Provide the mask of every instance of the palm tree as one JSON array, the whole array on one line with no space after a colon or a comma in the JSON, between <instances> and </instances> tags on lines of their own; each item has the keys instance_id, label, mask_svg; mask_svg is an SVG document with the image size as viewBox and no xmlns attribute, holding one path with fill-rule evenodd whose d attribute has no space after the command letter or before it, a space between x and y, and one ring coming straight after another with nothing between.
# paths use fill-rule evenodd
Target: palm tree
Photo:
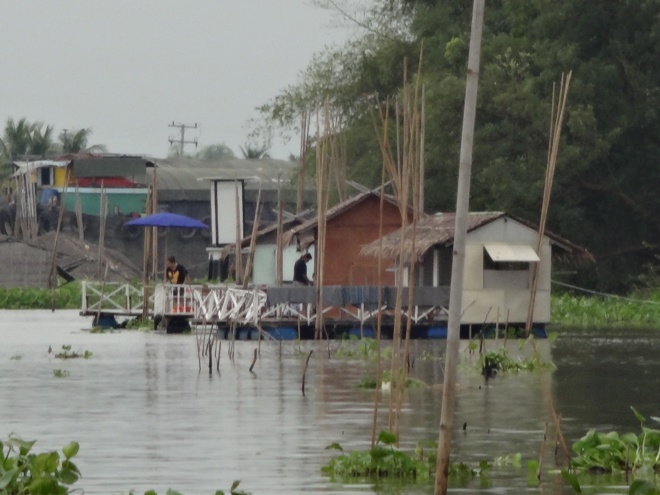
<instances>
[{"instance_id":1,"label":"palm tree","mask_svg":"<svg viewBox=\"0 0 660 495\"><path fill-rule=\"evenodd\" d=\"M31 151L32 136L34 125L29 123L26 118L21 118L16 124L12 118L7 118L4 134L1 143L0 150L2 154L3 163L9 163L18 157L26 155Z\"/></svg>"},{"instance_id":2,"label":"palm tree","mask_svg":"<svg viewBox=\"0 0 660 495\"><path fill-rule=\"evenodd\" d=\"M240 149L245 159L251 159L258 160L266 158L270 158L269 152L269 146L265 144L259 145L255 143L247 143L243 146L240 146Z\"/></svg>"},{"instance_id":3,"label":"palm tree","mask_svg":"<svg viewBox=\"0 0 660 495\"><path fill-rule=\"evenodd\" d=\"M46 126L45 130L42 130L44 124L40 122L32 123L32 132L30 146L30 154L44 158L49 152L52 152L54 143L52 137L53 127L49 125Z\"/></svg>"},{"instance_id":4,"label":"palm tree","mask_svg":"<svg viewBox=\"0 0 660 495\"><path fill-rule=\"evenodd\" d=\"M92 131L91 128L82 128L77 130L76 129L69 131L65 129L60 133L58 138L64 153L96 152L107 152L106 146L97 144L88 146L88 139Z\"/></svg>"}]
</instances>

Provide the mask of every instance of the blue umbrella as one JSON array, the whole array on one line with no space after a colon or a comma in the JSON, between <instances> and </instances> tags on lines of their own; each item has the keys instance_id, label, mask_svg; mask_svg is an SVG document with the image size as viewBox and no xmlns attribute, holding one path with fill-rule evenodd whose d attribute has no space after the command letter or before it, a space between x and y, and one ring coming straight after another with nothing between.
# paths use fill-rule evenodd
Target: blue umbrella
<instances>
[{"instance_id":1,"label":"blue umbrella","mask_svg":"<svg viewBox=\"0 0 660 495\"><path fill-rule=\"evenodd\" d=\"M182 215L166 212L159 213L148 215L126 222L126 226L158 227L173 228L207 229L208 225L196 219Z\"/></svg>"}]
</instances>

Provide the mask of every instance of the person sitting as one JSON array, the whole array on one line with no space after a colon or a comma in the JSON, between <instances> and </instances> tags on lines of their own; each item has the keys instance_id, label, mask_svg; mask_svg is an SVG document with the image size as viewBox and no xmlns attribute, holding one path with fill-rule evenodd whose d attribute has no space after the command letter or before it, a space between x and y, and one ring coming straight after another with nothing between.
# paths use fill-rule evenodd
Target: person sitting
<instances>
[{"instance_id":1,"label":"person sitting","mask_svg":"<svg viewBox=\"0 0 660 495\"><path fill-rule=\"evenodd\" d=\"M310 253L306 253L298 259L294 265L294 272L293 281L294 285L310 286L314 283L308 278L307 273L307 262L312 259L312 255Z\"/></svg>"}]
</instances>

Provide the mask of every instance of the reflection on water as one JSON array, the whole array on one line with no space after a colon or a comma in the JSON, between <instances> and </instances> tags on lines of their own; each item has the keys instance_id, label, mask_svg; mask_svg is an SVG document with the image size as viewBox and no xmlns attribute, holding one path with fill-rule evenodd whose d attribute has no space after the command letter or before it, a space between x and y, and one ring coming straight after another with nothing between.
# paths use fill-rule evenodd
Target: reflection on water
<instances>
[{"instance_id":1,"label":"reflection on water","mask_svg":"<svg viewBox=\"0 0 660 495\"><path fill-rule=\"evenodd\" d=\"M214 493L218 489L227 489L235 479L243 480L240 487L257 495L328 493L433 493L430 486L398 488L389 483L379 486L335 483L320 474L320 469L334 453L324 448L335 441L348 450L368 448L371 435L373 392L356 388L356 382L374 372L373 362L329 358L326 344L264 343L252 374L249 370L256 342L237 342L234 361L227 359L227 341L222 343L220 372L199 371L195 336L128 331L95 335L82 329L90 323L73 312L0 311L0 386L1 439L12 433L26 439L37 439L35 450L59 449L73 439L81 443L78 464L84 476L78 485L90 494L127 493L131 488L141 492L152 488L163 494L169 486L189 495ZM631 404L646 415L658 414L654 401L660 340L653 332L567 333L551 346L547 341L538 342L541 354L557 363L557 371L544 374L564 421L564 432L570 443L591 428L638 430L629 408ZM525 460L538 458L545 425L550 418L536 373L503 374L486 382L470 363L477 359L462 345L457 394L453 459L472 462L520 452ZM419 440L436 440L440 406L444 341L413 341L414 375L430 387L408 391L401 420L402 447L412 449ZM559 480L546 474L542 490L527 487L527 469L497 468L485 482L473 481L466 487L453 487L451 493L571 493ZM92 359L59 360L47 352L50 345L56 351L69 344L74 351L92 351ZM307 374L305 397L300 391L306 350L315 349ZM379 429L387 429L387 402L380 406ZM55 378L55 369L68 370L67 378ZM511 355L518 352L517 342L508 342Z\"/></svg>"}]
</instances>

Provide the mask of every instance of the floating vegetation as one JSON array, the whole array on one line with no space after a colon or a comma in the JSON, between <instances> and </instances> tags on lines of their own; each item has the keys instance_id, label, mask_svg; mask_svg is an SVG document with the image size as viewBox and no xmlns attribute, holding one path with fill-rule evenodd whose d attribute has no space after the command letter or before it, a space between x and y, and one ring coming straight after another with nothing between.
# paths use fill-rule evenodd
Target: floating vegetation
<instances>
[{"instance_id":1,"label":"floating vegetation","mask_svg":"<svg viewBox=\"0 0 660 495\"><path fill-rule=\"evenodd\" d=\"M482 354L478 362L479 367L485 376L491 377L500 372L533 371L539 369L550 369L554 368L554 363L541 360L534 356L524 359L519 357L515 359L510 356L507 348L501 346L500 350L487 352Z\"/></svg>"},{"instance_id":2,"label":"floating vegetation","mask_svg":"<svg viewBox=\"0 0 660 495\"><path fill-rule=\"evenodd\" d=\"M437 443L425 450L419 443L413 455L404 452L395 447L396 441L395 435L389 432L381 431L375 446L365 451L357 451L346 454L341 454L331 459L328 465L322 467L322 472L331 477L341 479L364 478L374 479L387 478L396 478L419 482L424 482L432 479L436 469L436 459ZM473 468L463 463L454 463L450 465L449 472L450 476L464 480L468 480L476 476L480 476L488 470L491 466L483 460L477 468ZM331 444L325 449L335 449L343 452L343 448L338 443Z\"/></svg>"},{"instance_id":3,"label":"floating vegetation","mask_svg":"<svg viewBox=\"0 0 660 495\"><path fill-rule=\"evenodd\" d=\"M521 453L512 454L496 457L493 461L493 465L500 467L508 466L513 467L520 468L522 464L522 457Z\"/></svg>"},{"instance_id":4,"label":"floating vegetation","mask_svg":"<svg viewBox=\"0 0 660 495\"><path fill-rule=\"evenodd\" d=\"M61 369L54 369L53 372L55 377L60 378L68 377L70 374L71 373L67 370Z\"/></svg>"},{"instance_id":5,"label":"floating vegetation","mask_svg":"<svg viewBox=\"0 0 660 495\"><path fill-rule=\"evenodd\" d=\"M349 338L341 340L339 345L335 352L335 356L339 358L350 359L376 360L378 355L378 343L376 339L366 337L360 340L352 334ZM391 355L391 347L381 345L381 358L385 359L389 359Z\"/></svg>"},{"instance_id":6,"label":"floating vegetation","mask_svg":"<svg viewBox=\"0 0 660 495\"><path fill-rule=\"evenodd\" d=\"M650 300L635 300L631 298L618 298L594 296L574 296L567 294L552 296L552 306L551 321L564 326L593 327L620 326L620 325L657 328L660 323L660 301L657 294Z\"/></svg>"},{"instance_id":7,"label":"floating vegetation","mask_svg":"<svg viewBox=\"0 0 660 495\"><path fill-rule=\"evenodd\" d=\"M383 370L381 376L381 383L377 384L375 377L367 377L360 380L357 384L357 388L372 389L370 390L376 389L379 385L384 391L396 388L403 378L403 370L400 371L397 377L393 382L391 372L390 370ZM412 378L406 378L405 388L415 389L424 388L429 388L429 386L424 382L420 380Z\"/></svg>"},{"instance_id":8,"label":"floating vegetation","mask_svg":"<svg viewBox=\"0 0 660 495\"><path fill-rule=\"evenodd\" d=\"M25 441L11 435L5 442L0 442L0 493L9 495L18 494L67 494L72 493L71 485L75 484L81 476L79 469L72 461L79 451L79 443L71 442L62 448L62 457L56 450L37 454L32 452L32 448L37 441ZM251 495L251 493L238 489L240 481L236 480L228 492L217 490L214 495ZM179 492L168 488L166 495L183 495ZM154 490L149 490L143 495L158 495ZM131 490L128 495L138 495L135 491Z\"/></svg>"},{"instance_id":9,"label":"floating vegetation","mask_svg":"<svg viewBox=\"0 0 660 495\"><path fill-rule=\"evenodd\" d=\"M122 323L122 328L130 330L154 330L154 323L153 319L149 319L145 320L140 317L129 319Z\"/></svg>"},{"instance_id":10,"label":"floating vegetation","mask_svg":"<svg viewBox=\"0 0 660 495\"><path fill-rule=\"evenodd\" d=\"M643 426L647 419L632 407L632 411L640 422L642 432L638 435L633 433L620 434L616 432L602 433L592 430L573 444L573 450L576 455L572 460L571 467L575 470L594 472L630 471L634 473L640 470L651 472L660 470L660 430ZM660 422L660 417L651 417L655 422Z\"/></svg>"},{"instance_id":11,"label":"floating vegetation","mask_svg":"<svg viewBox=\"0 0 660 495\"><path fill-rule=\"evenodd\" d=\"M588 473L592 475L616 472L630 473L636 478L631 484L628 493L638 495L660 495L660 488L657 477L660 470L660 430L649 428L644 425L647 419L631 406L632 411L639 422L642 430L640 434L630 433L620 434L616 432L602 433L592 430L574 443L572 449L575 454L571 461L570 470L562 470L561 475L576 493L581 493L579 478L580 474ZM660 417L650 417L653 421L660 422Z\"/></svg>"},{"instance_id":12,"label":"floating vegetation","mask_svg":"<svg viewBox=\"0 0 660 495\"><path fill-rule=\"evenodd\" d=\"M36 454L31 452L35 441L24 441L11 435L4 443L0 441L0 451L2 455L2 464L0 464L0 493L7 494L66 494L71 492L70 488L81 476L79 468L70 460L78 454L79 446L77 442L71 442L62 449L63 459L57 451L53 451Z\"/></svg>"},{"instance_id":13,"label":"floating vegetation","mask_svg":"<svg viewBox=\"0 0 660 495\"><path fill-rule=\"evenodd\" d=\"M59 359L68 359L81 358L88 359L92 357L93 353L89 350L85 350L82 354L71 350L71 345L62 345L62 351L55 354L55 357Z\"/></svg>"},{"instance_id":14,"label":"floating vegetation","mask_svg":"<svg viewBox=\"0 0 660 495\"><path fill-rule=\"evenodd\" d=\"M20 355L14 355L9 358L12 360L21 360L22 358L22 356Z\"/></svg>"},{"instance_id":15,"label":"floating vegetation","mask_svg":"<svg viewBox=\"0 0 660 495\"><path fill-rule=\"evenodd\" d=\"M238 481L234 481L228 493L221 490L217 490L213 495L250 495L252 493L237 489L241 481L236 480ZM182 493L172 489L168 489L165 495L183 495ZM153 490L150 490L146 492L145 491L144 495L157 495L157 492ZM129 495L139 495L133 490L129 492Z\"/></svg>"},{"instance_id":16,"label":"floating vegetation","mask_svg":"<svg viewBox=\"0 0 660 495\"><path fill-rule=\"evenodd\" d=\"M53 291L49 289L33 287L22 287L0 288L0 308L5 309L44 309L53 307L57 309L77 309L80 307L81 295L81 286L80 282L72 282L63 285Z\"/></svg>"}]
</instances>

